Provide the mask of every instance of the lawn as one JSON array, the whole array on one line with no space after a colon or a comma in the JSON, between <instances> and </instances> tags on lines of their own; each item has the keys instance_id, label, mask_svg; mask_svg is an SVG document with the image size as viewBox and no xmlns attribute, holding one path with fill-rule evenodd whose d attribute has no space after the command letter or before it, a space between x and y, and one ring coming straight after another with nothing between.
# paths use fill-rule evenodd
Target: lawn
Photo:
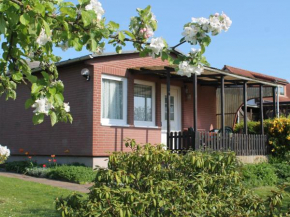
<instances>
[{"instance_id":1,"label":"lawn","mask_svg":"<svg viewBox=\"0 0 290 217\"><path fill-rule=\"evenodd\" d=\"M27 216L48 217L61 216L56 211L54 201L56 197L64 196L69 195L71 191L64 189L53 187L47 185L26 181L21 180L13 178L8 178L0 176L0 210L1 216Z\"/></svg>"},{"instance_id":2,"label":"lawn","mask_svg":"<svg viewBox=\"0 0 290 217\"><path fill-rule=\"evenodd\" d=\"M254 193L255 193L265 199L270 195L271 195L271 191L276 190L277 190L277 187L273 186L265 186L263 187L257 187L253 189ZM290 186L286 187L288 188L285 188L286 193L284 194L283 203L283 211L287 211L289 210L288 206L290 206Z\"/></svg>"}]
</instances>

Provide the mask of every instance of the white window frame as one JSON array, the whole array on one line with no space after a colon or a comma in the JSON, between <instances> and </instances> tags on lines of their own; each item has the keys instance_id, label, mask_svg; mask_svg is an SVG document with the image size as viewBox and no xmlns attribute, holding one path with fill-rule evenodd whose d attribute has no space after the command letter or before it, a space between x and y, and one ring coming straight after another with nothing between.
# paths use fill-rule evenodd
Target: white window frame
<instances>
[{"instance_id":1,"label":"white window frame","mask_svg":"<svg viewBox=\"0 0 290 217\"><path fill-rule=\"evenodd\" d=\"M279 91L280 96L286 96L286 90L285 86L279 86ZM281 93L281 89L280 88L283 88L284 94Z\"/></svg>"},{"instance_id":2,"label":"white window frame","mask_svg":"<svg viewBox=\"0 0 290 217\"><path fill-rule=\"evenodd\" d=\"M106 79L118 81L122 81L123 93L123 119L117 119L103 118L103 101L102 99L103 93L101 93L101 123L102 125L113 126L126 126L127 124L127 78L123 77L114 76L110 75L102 74L101 81L101 91L103 91L103 79Z\"/></svg>"},{"instance_id":3,"label":"white window frame","mask_svg":"<svg viewBox=\"0 0 290 217\"><path fill-rule=\"evenodd\" d=\"M146 81L142 80L138 80L134 79L134 84L139 84L149 86L153 87L152 88L152 121L135 121L135 118L134 121L134 125L138 127L156 127L156 108L156 92L155 83L153 82ZM133 102L134 100L134 93L133 95ZM134 110L135 108L135 104L133 108ZM134 115L134 111L133 109L133 113Z\"/></svg>"}]
</instances>

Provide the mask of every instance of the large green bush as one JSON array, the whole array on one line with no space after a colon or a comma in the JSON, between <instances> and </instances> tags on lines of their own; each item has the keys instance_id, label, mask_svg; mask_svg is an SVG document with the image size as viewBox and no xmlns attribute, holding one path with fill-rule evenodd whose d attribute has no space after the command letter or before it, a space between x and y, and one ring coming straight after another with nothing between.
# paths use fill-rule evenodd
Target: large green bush
<instances>
[{"instance_id":1,"label":"large green bush","mask_svg":"<svg viewBox=\"0 0 290 217\"><path fill-rule=\"evenodd\" d=\"M267 163L260 163L258 164L248 164L243 166L242 170L243 176L243 180L245 184L251 187L264 186L271 186L276 184L278 180L278 178L275 172L275 169L271 164Z\"/></svg>"},{"instance_id":2,"label":"large green bush","mask_svg":"<svg viewBox=\"0 0 290 217\"><path fill-rule=\"evenodd\" d=\"M73 182L82 184L87 183L93 182L96 177L96 171L89 167L81 166L63 165L61 166L57 166L49 169L51 170L45 175L49 178L59 180Z\"/></svg>"},{"instance_id":3,"label":"large green bush","mask_svg":"<svg viewBox=\"0 0 290 217\"><path fill-rule=\"evenodd\" d=\"M256 196L243 187L239 170L240 169L235 154L231 152L226 153L218 152L207 153L203 152L194 152L190 151L185 154L179 154L164 150L162 145L152 146L149 144L142 146L136 145L134 140L130 140L125 144L133 149L131 153L120 152L113 153L110 157L108 169L102 169L98 170L94 186L90 189L89 199L82 199L80 195L74 194L66 198L58 198L56 201L56 206L63 216L122 216L120 217L135 216L141 217L150 216L245 216L266 216L265 204ZM281 201L281 196L279 192L273 197L269 198L267 207L271 207L270 212L274 213L276 209L274 205L279 205Z\"/></svg>"}]
</instances>

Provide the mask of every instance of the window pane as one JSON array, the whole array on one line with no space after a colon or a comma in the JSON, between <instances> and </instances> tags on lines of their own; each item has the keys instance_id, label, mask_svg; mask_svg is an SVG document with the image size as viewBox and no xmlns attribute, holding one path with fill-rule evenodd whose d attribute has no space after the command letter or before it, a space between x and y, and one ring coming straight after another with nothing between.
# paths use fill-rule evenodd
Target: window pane
<instances>
[{"instance_id":1,"label":"window pane","mask_svg":"<svg viewBox=\"0 0 290 217\"><path fill-rule=\"evenodd\" d=\"M280 95L285 95L284 88L285 87L280 87Z\"/></svg>"},{"instance_id":2,"label":"window pane","mask_svg":"<svg viewBox=\"0 0 290 217\"><path fill-rule=\"evenodd\" d=\"M137 121L152 121L152 86L143 85L139 84L134 84L134 120Z\"/></svg>"},{"instance_id":3,"label":"window pane","mask_svg":"<svg viewBox=\"0 0 290 217\"><path fill-rule=\"evenodd\" d=\"M174 121L174 96L170 96L170 120ZM165 96L165 120L167 120L167 96Z\"/></svg>"},{"instance_id":4,"label":"window pane","mask_svg":"<svg viewBox=\"0 0 290 217\"><path fill-rule=\"evenodd\" d=\"M107 79L102 79L102 118L115 119L123 119L123 88L122 81L119 81Z\"/></svg>"}]
</instances>

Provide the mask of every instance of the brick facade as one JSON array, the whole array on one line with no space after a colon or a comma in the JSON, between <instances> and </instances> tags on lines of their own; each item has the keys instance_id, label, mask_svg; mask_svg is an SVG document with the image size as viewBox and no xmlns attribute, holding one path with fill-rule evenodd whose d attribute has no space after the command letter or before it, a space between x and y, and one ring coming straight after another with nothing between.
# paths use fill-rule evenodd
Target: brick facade
<instances>
[{"instance_id":1,"label":"brick facade","mask_svg":"<svg viewBox=\"0 0 290 217\"><path fill-rule=\"evenodd\" d=\"M60 79L64 82L65 88L65 101L70 103L72 115L74 119L73 124L68 124L60 123L53 127L50 126L50 121L47 117L45 121L42 125L33 126L32 119L32 109L24 110L24 104L29 95L29 89L24 85L19 85L17 100L5 102L3 97L0 98L0 144L7 145L11 150L13 155L20 155L19 150L20 148L31 153L32 155L47 156L54 154L61 156L84 156L99 157L108 156L110 152L117 151L129 151L125 148L123 140L126 138L134 138L139 143L145 143L149 142L155 144L161 142L161 84L165 84L166 81L153 76L133 74L127 70L129 68L136 67L168 65L168 63L150 57L142 58L137 54L127 54L99 57L59 68ZM128 82L128 99L127 122L128 126L124 127L105 126L101 126L101 74L105 74L126 77ZM133 91L134 79L154 82L156 86L156 128L142 128L134 126L134 98ZM208 130L216 126L216 89L212 87L198 86L198 128ZM174 81L172 78L171 85L181 87L182 107L182 128L187 128L192 126L193 120L193 104L192 99L185 98L184 85L182 81ZM81 68L89 68L91 72L91 80L88 81L80 75ZM192 97L192 84L187 84L189 91ZM64 153L65 150L69 150L69 153Z\"/></svg>"}]
</instances>

